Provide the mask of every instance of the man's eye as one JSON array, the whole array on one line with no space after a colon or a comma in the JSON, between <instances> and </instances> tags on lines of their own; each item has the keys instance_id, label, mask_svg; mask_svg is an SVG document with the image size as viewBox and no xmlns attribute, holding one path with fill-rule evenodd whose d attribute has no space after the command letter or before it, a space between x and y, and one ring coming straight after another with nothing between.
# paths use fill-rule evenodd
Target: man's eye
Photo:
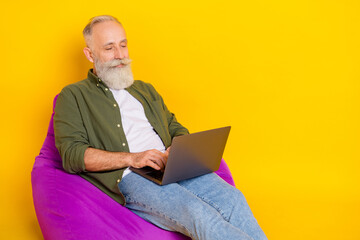
<instances>
[{"instance_id":1,"label":"man's eye","mask_svg":"<svg viewBox=\"0 0 360 240\"><path fill-rule=\"evenodd\" d=\"M104 50L112 50L112 48L107 48Z\"/></svg>"},{"instance_id":2,"label":"man's eye","mask_svg":"<svg viewBox=\"0 0 360 240\"><path fill-rule=\"evenodd\" d=\"M124 48L128 47L125 45L120 46L123 48Z\"/></svg>"}]
</instances>

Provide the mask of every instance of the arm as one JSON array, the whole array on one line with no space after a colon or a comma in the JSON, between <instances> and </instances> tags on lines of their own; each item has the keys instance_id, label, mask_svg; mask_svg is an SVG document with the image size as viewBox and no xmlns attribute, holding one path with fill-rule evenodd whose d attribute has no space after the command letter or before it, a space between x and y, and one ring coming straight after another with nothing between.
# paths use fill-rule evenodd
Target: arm
<instances>
[{"instance_id":1,"label":"arm","mask_svg":"<svg viewBox=\"0 0 360 240\"><path fill-rule=\"evenodd\" d=\"M64 170L70 173L77 173L86 171L83 159L85 150L89 147L91 147L88 138L87 132L84 126L81 114L80 113L76 99L72 91L68 89L64 88L58 96L55 107L54 122L55 143L61 157Z\"/></svg>"},{"instance_id":2,"label":"arm","mask_svg":"<svg viewBox=\"0 0 360 240\"><path fill-rule=\"evenodd\" d=\"M169 132L172 138L176 136L182 135L189 134L189 133L188 129L187 129L178 122L174 114L170 112L167 108L165 104L164 103L164 108L166 112L169 125Z\"/></svg>"},{"instance_id":3,"label":"arm","mask_svg":"<svg viewBox=\"0 0 360 240\"><path fill-rule=\"evenodd\" d=\"M171 112L169 110L164 102L163 98L162 97L155 89L151 84L149 84L152 90L156 94L158 99L160 99L161 104L165 114L167 121L169 132L172 138L176 136L182 135L189 134L189 132L187 128L186 128L178 122L174 114Z\"/></svg>"},{"instance_id":4,"label":"arm","mask_svg":"<svg viewBox=\"0 0 360 240\"><path fill-rule=\"evenodd\" d=\"M138 153L112 152L97 149L93 148L88 148L85 150L84 159L85 167L87 171L104 171L118 169L131 166L132 167L139 168L149 166L157 170L165 169L164 168L168 157L169 149L164 153L154 149Z\"/></svg>"}]
</instances>

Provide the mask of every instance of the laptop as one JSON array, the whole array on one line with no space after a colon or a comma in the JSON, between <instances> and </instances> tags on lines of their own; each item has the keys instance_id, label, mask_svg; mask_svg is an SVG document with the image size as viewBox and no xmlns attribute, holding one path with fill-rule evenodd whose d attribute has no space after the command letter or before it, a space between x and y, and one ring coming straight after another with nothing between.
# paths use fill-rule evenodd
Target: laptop
<instances>
[{"instance_id":1,"label":"laptop","mask_svg":"<svg viewBox=\"0 0 360 240\"><path fill-rule=\"evenodd\" d=\"M227 127L220 128L194 133L185 135L177 136L173 138L167 162L164 171L156 170L150 167L138 168L130 167L130 170L160 185L164 185L199 176L218 170L221 162L222 157L231 127L227 125Z\"/></svg>"}]
</instances>

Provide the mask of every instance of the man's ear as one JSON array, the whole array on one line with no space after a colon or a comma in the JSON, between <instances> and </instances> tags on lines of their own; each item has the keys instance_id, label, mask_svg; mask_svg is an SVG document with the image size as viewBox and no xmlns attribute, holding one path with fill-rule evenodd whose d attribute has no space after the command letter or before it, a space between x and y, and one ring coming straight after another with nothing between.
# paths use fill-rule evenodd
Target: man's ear
<instances>
[{"instance_id":1,"label":"man's ear","mask_svg":"<svg viewBox=\"0 0 360 240\"><path fill-rule=\"evenodd\" d=\"M92 54L92 52L89 47L85 47L83 50L84 53L86 57L89 61L93 63L94 61Z\"/></svg>"}]
</instances>

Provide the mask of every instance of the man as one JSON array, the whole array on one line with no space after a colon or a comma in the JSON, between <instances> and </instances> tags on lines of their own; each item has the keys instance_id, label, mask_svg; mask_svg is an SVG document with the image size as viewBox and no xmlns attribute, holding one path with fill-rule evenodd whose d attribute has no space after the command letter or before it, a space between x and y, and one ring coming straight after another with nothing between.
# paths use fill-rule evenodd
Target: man
<instances>
[{"instance_id":1,"label":"man","mask_svg":"<svg viewBox=\"0 0 360 240\"><path fill-rule=\"evenodd\" d=\"M84 50L87 59L94 64L94 68L89 70L87 79L65 87L59 95L55 109L54 124L56 144L63 161L63 168L70 173L77 173L96 186L115 200L146 220L166 230L177 231L196 239L267 239L258 225L240 191L226 183L213 173L163 186L158 185L130 171L128 167L140 168L146 166L161 170L165 168L172 138L179 135L188 134L188 130L180 124L166 106L162 98L150 84L139 81L133 81L125 31L117 18L105 15L92 18L83 32L87 46Z\"/></svg>"}]
</instances>

